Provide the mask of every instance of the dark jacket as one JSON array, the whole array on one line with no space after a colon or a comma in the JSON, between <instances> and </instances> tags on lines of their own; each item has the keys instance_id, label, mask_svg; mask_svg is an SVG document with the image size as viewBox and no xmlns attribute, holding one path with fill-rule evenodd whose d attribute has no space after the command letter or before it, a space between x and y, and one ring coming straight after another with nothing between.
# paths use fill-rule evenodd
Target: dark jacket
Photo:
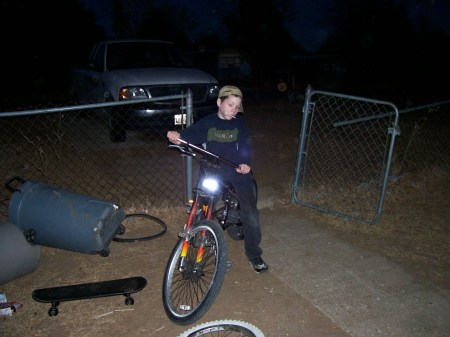
<instances>
[{"instance_id":1,"label":"dark jacket","mask_svg":"<svg viewBox=\"0 0 450 337\"><path fill-rule=\"evenodd\" d=\"M242 117L238 115L234 118L230 120L221 120L217 114L212 114L206 116L186 129L180 131L181 139L193 144L202 145L208 151L236 164L251 164L251 147L250 140L247 129ZM240 184L252 182L252 177L250 173L246 174L237 173L233 167L223 164L223 169L221 175L223 180L231 182L233 184Z\"/></svg>"}]
</instances>

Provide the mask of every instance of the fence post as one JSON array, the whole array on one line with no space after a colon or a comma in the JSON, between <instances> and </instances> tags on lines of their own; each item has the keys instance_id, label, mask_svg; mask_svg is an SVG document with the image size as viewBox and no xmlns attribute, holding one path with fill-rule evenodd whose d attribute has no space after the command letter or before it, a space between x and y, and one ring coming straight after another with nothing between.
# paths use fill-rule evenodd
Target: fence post
<instances>
[{"instance_id":1,"label":"fence post","mask_svg":"<svg viewBox=\"0 0 450 337\"><path fill-rule=\"evenodd\" d=\"M192 198L192 157L188 156L186 156L186 191L185 193L186 197L186 201L191 200ZM187 89L186 108L186 127L189 127L193 122L193 104L192 93L191 89Z\"/></svg>"}]
</instances>

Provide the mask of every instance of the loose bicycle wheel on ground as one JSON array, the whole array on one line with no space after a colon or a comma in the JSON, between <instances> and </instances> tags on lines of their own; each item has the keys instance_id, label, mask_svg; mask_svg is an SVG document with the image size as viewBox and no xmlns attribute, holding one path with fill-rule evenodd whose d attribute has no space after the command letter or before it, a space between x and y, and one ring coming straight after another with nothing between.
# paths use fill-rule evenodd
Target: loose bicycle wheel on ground
<instances>
[{"instance_id":1,"label":"loose bicycle wheel on ground","mask_svg":"<svg viewBox=\"0 0 450 337\"><path fill-rule=\"evenodd\" d=\"M218 295L224 279L227 268L228 249L223 229L217 222L210 220L202 220L191 229L188 249L185 262L185 268L180 272L179 268L184 238L179 239L170 256L165 272L163 283L163 303L166 314L172 321L180 325L186 325L191 324L201 318L209 309ZM197 260L199 253L203 256L201 262ZM199 250L203 246L203 253Z\"/></svg>"},{"instance_id":2,"label":"loose bicycle wheel on ground","mask_svg":"<svg viewBox=\"0 0 450 337\"><path fill-rule=\"evenodd\" d=\"M187 330L177 337L187 337L206 336L223 337L221 336L234 337L264 337L263 333L260 329L253 325L247 322L234 320L218 320L201 324L193 327Z\"/></svg>"},{"instance_id":3,"label":"loose bicycle wheel on ground","mask_svg":"<svg viewBox=\"0 0 450 337\"><path fill-rule=\"evenodd\" d=\"M163 235L167 230L167 226L165 222L158 218L154 216L144 213L136 213L132 214L127 214L123 220L121 224L121 230L117 234L112 240L118 242L127 243L131 243L135 242L152 240L157 238Z\"/></svg>"}]
</instances>

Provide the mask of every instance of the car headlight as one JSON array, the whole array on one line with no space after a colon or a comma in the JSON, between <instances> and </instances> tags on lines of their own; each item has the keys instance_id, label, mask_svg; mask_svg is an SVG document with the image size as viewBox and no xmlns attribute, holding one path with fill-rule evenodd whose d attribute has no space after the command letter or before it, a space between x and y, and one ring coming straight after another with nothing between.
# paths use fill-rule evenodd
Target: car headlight
<instances>
[{"instance_id":1,"label":"car headlight","mask_svg":"<svg viewBox=\"0 0 450 337\"><path fill-rule=\"evenodd\" d=\"M208 96L209 98L213 99L217 99L218 94L219 90L219 86L217 85L213 85L209 87Z\"/></svg>"},{"instance_id":2,"label":"car headlight","mask_svg":"<svg viewBox=\"0 0 450 337\"><path fill-rule=\"evenodd\" d=\"M125 88L121 88L119 92L119 100L123 101L124 100L140 99L144 99L148 98L148 96L143 87L125 87Z\"/></svg>"},{"instance_id":3,"label":"car headlight","mask_svg":"<svg viewBox=\"0 0 450 337\"><path fill-rule=\"evenodd\" d=\"M206 189L211 192L216 192L219 188L219 184L217 180L213 178L205 178L202 182L202 187Z\"/></svg>"}]
</instances>

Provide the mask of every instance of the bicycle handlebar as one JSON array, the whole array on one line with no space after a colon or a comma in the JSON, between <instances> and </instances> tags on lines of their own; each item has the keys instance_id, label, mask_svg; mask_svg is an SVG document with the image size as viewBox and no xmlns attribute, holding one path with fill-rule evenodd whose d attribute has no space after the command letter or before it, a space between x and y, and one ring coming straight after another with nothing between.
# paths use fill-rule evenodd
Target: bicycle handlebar
<instances>
[{"instance_id":1,"label":"bicycle handlebar","mask_svg":"<svg viewBox=\"0 0 450 337\"><path fill-rule=\"evenodd\" d=\"M177 140L189 148L204 155L206 155L210 157L218 160L234 168L238 168L240 166L220 156L195 145L187 142L181 139ZM194 156L196 154L185 150L181 145L170 144L169 147L178 149L183 153L187 155Z\"/></svg>"}]
</instances>

